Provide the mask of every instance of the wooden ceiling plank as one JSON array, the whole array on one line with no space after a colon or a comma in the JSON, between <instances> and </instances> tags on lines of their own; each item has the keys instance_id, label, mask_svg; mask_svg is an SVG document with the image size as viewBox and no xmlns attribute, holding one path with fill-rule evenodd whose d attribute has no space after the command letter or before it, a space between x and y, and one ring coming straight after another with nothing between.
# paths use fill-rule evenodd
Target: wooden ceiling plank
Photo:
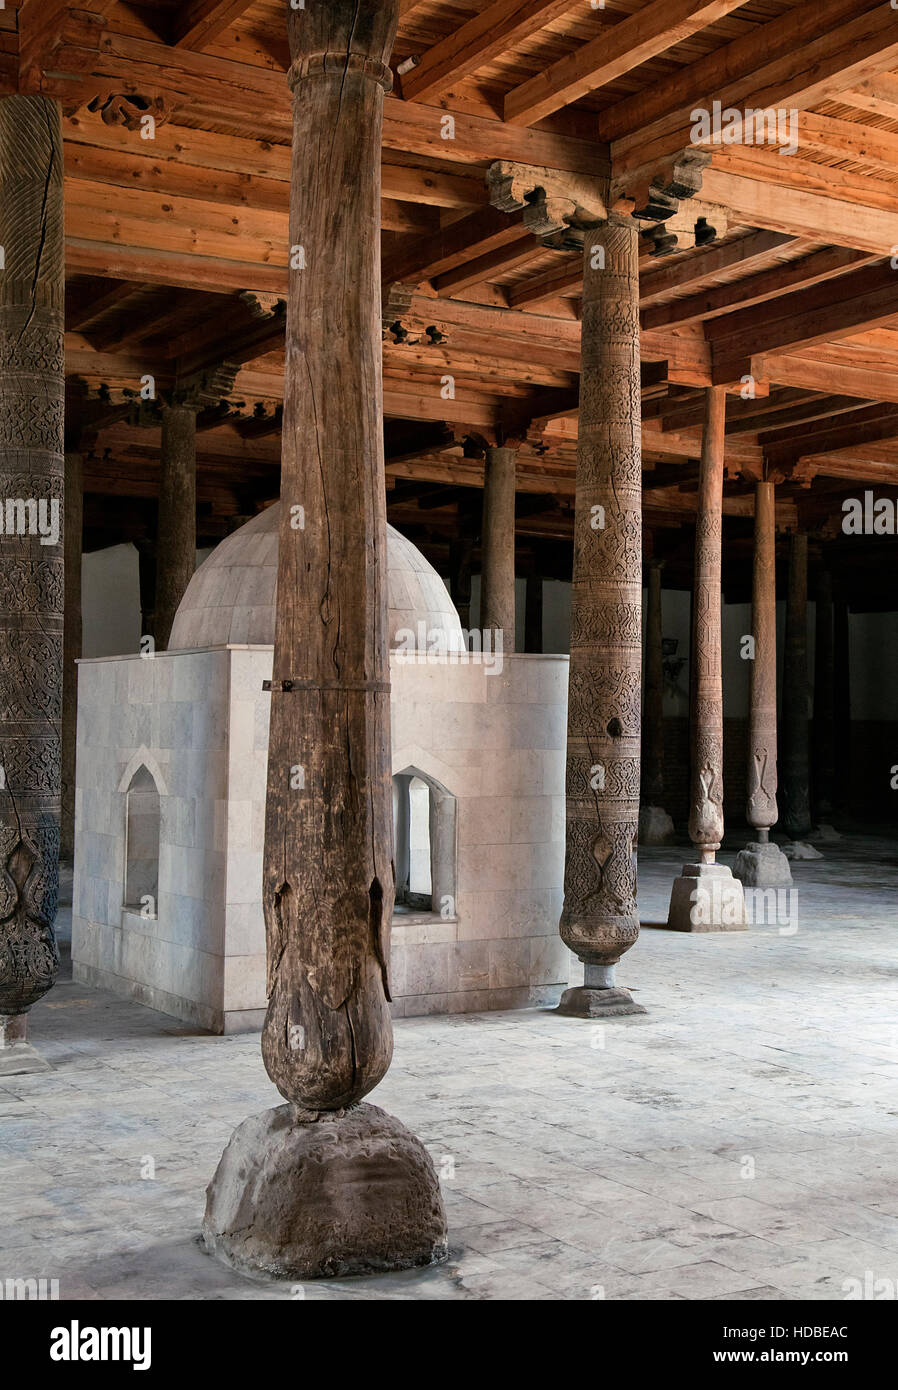
<instances>
[{"instance_id":1,"label":"wooden ceiling plank","mask_svg":"<svg viewBox=\"0 0 898 1390\"><path fill-rule=\"evenodd\" d=\"M793 244L794 239L789 233L761 230L670 263L660 265L640 277L640 303L645 308L661 296L709 279L722 272L738 265L747 270L768 259L772 255Z\"/></svg>"},{"instance_id":2,"label":"wooden ceiling plank","mask_svg":"<svg viewBox=\"0 0 898 1390\"><path fill-rule=\"evenodd\" d=\"M489 206L459 220L433 234L417 238L398 248L395 254L384 259L382 278L384 283L418 284L451 270L460 265L520 239L523 225L522 214L508 215Z\"/></svg>"},{"instance_id":3,"label":"wooden ceiling plank","mask_svg":"<svg viewBox=\"0 0 898 1390\"><path fill-rule=\"evenodd\" d=\"M439 98L455 83L474 72L575 7L578 0L496 0L465 24L425 52L416 66L403 78L402 89L404 98L427 103Z\"/></svg>"},{"instance_id":4,"label":"wooden ceiling plank","mask_svg":"<svg viewBox=\"0 0 898 1390\"><path fill-rule=\"evenodd\" d=\"M634 15L604 27L598 36L508 93L504 105L504 117L507 123L527 126L543 119L559 109L617 79L740 7L744 0L653 0Z\"/></svg>"}]
</instances>

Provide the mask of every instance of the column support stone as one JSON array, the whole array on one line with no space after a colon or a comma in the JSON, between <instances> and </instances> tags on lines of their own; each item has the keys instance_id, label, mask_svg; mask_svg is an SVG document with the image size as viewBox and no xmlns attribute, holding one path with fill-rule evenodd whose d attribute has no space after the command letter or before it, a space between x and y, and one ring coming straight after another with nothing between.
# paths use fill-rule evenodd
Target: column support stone
<instances>
[{"instance_id":1,"label":"column support stone","mask_svg":"<svg viewBox=\"0 0 898 1390\"><path fill-rule=\"evenodd\" d=\"M661 845L669 843L674 838L674 823L664 807L664 743L662 623L662 560L653 558L648 562L646 580L646 629L645 636L641 795L639 819L639 845Z\"/></svg>"},{"instance_id":2,"label":"column support stone","mask_svg":"<svg viewBox=\"0 0 898 1390\"><path fill-rule=\"evenodd\" d=\"M641 399L638 296L638 225L630 219L613 213L598 228L585 230L579 429L576 482L567 758L567 816L564 903L560 924L561 939L584 962L584 985L566 990L558 1009L564 1015L593 1018L646 1012L615 980L616 963L638 938L635 849L639 804L641 692Z\"/></svg>"},{"instance_id":3,"label":"column support stone","mask_svg":"<svg viewBox=\"0 0 898 1390\"><path fill-rule=\"evenodd\" d=\"M393 1117L361 1100L384 1078L392 1056L389 973L393 870L380 269L381 154L384 94L392 84L389 60L398 23L399 0L331 0L288 12L294 123L290 240L295 248L288 298L278 595L271 703L263 893L267 934L269 1005L261 1044L266 1069L288 1104L252 1117L235 1130L207 1193L205 1244L234 1267L258 1275L298 1279L403 1269L446 1258L447 1236L439 1183L425 1147Z\"/></svg>"},{"instance_id":4,"label":"column support stone","mask_svg":"<svg viewBox=\"0 0 898 1390\"><path fill-rule=\"evenodd\" d=\"M181 402L162 405L161 474L158 515L157 562L154 631L156 650L167 650L171 630L177 610L196 568L196 406Z\"/></svg>"},{"instance_id":5,"label":"column support stone","mask_svg":"<svg viewBox=\"0 0 898 1390\"><path fill-rule=\"evenodd\" d=\"M738 855L733 872L743 885L754 888L787 888L793 883L788 861L770 837L770 830L778 821L777 790L777 742L775 485L768 479L756 482L752 609L753 658L750 669L750 700L747 820L757 833L752 840Z\"/></svg>"},{"instance_id":6,"label":"column support stone","mask_svg":"<svg viewBox=\"0 0 898 1390\"><path fill-rule=\"evenodd\" d=\"M484 635L491 633L494 650L510 654L515 651L515 475L516 449L488 446L485 451L481 565L480 626Z\"/></svg>"},{"instance_id":7,"label":"column support stone","mask_svg":"<svg viewBox=\"0 0 898 1390\"><path fill-rule=\"evenodd\" d=\"M724 834L723 797L723 718L721 628L722 511L726 409L726 388L715 386L706 390L696 527L690 693L691 793L689 834L697 853L696 861L685 865L672 887L668 921L669 929L687 932L733 931L746 929L743 886L726 865L715 862Z\"/></svg>"},{"instance_id":8,"label":"column support stone","mask_svg":"<svg viewBox=\"0 0 898 1390\"><path fill-rule=\"evenodd\" d=\"M26 1040L25 1016L55 983L59 963L54 928L57 909L61 786L61 724L64 606L64 299L63 149L59 106L41 96L15 95L0 99L0 240L6 264L0 278L0 503L3 509L0 560L0 1074L48 1069Z\"/></svg>"}]
</instances>

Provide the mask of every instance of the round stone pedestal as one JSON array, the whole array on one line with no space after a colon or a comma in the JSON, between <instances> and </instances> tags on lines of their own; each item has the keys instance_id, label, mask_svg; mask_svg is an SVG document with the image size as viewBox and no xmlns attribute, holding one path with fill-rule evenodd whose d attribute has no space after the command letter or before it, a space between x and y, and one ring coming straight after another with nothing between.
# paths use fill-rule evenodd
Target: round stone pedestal
<instances>
[{"instance_id":1,"label":"round stone pedestal","mask_svg":"<svg viewBox=\"0 0 898 1390\"><path fill-rule=\"evenodd\" d=\"M203 1236L207 1248L240 1272L283 1279L312 1279L406 1269L438 1262L448 1256L446 1220L436 1171L424 1146L399 1121L377 1107L365 1103L345 1112L312 1114L286 1104L247 1119L235 1130L208 1190Z\"/></svg>"}]
</instances>

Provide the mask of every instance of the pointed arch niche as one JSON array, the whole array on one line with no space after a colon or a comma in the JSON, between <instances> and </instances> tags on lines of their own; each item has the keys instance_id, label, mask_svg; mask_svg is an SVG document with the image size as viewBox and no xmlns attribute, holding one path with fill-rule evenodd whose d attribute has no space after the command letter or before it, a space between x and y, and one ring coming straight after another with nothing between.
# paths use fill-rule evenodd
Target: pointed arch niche
<instances>
[{"instance_id":1,"label":"pointed arch niche","mask_svg":"<svg viewBox=\"0 0 898 1390\"><path fill-rule=\"evenodd\" d=\"M448 919L456 918L457 850L457 799L447 788L415 766L409 766L393 776L393 798L396 883L395 914L401 920L402 915L428 913Z\"/></svg>"},{"instance_id":2,"label":"pointed arch niche","mask_svg":"<svg viewBox=\"0 0 898 1390\"><path fill-rule=\"evenodd\" d=\"M161 812L159 788L146 763L141 763L132 776L125 792L125 815L126 819L124 909L151 918L157 917Z\"/></svg>"}]
</instances>

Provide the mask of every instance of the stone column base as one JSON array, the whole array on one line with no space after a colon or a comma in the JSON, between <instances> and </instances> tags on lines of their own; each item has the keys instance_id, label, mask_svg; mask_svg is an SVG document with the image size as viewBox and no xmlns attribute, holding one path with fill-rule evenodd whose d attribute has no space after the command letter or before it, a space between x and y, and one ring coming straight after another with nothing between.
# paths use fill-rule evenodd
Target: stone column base
<instances>
[{"instance_id":1,"label":"stone column base","mask_svg":"<svg viewBox=\"0 0 898 1390\"><path fill-rule=\"evenodd\" d=\"M367 1103L345 1111L315 1114L286 1104L247 1119L234 1131L208 1190L203 1236L206 1248L239 1272L276 1279L315 1279L408 1269L436 1263L448 1257L447 1228L438 1178L426 1149L397 1119Z\"/></svg>"},{"instance_id":2,"label":"stone column base","mask_svg":"<svg viewBox=\"0 0 898 1390\"><path fill-rule=\"evenodd\" d=\"M788 859L774 842L750 842L737 856L733 872L734 877L742 882L745 887L756 888L786 888L791 886L793 882Z\"/></svg>"},{"instance_id":3,"label":"stone column base","mask_svg":"<svg viewBox=\"0 0 898 1390\"><path fill-rule=\"evenodd\" d=\"M565 990L555 1012L568 1017L595 1019L648 1013L645 1007L634 1000L628 990L621 988L593 988L585 986L578 986Z\"/></svg>"},{"instance_id":4,"label":"stone column base","mask_svg":"<svg viewBox=\"0 0 898 1390\"><path fill-rule=\"evenodd\" d=\"M787 860L796 861L821 859L825 857L822 853L805 841L791 841L784 845L782 851Z\"/></svg>"},{"instance_id":5,"label":"stone column base","mask_svg":"<svg viewBox=\"0 0 898 1390\"><path fill-rule=\"evenodd\" d=\"M51 1070L50 1065L27 1040L27 1015L0 1015L0 1076L8 1076L43 1072Z\"/></svg>"},{"instance_id":6,"label":"stone column base","mask_svg":"<svg viewBox=\"0 0 898 1390\"><path fill-rule=\"evenodd\" d=\"M733 875L728 866L717 863L707 864L684 864L681 876L674 880L672 887L667 929L695 933L741 931L747 929L743 886Z\"/></svg>"},{"instance_id":7,"label":"stone column base","mask_svg":"<svg viewBox=\"0 0 898 1390\"><path fill-rule=\"evenodd\" d=\"M669 814L662 807L647 806L640 808L638 828L638 844L645 846L669 844L674 838L675 834L674 824Z\"/></svg>"}]
</instances>

